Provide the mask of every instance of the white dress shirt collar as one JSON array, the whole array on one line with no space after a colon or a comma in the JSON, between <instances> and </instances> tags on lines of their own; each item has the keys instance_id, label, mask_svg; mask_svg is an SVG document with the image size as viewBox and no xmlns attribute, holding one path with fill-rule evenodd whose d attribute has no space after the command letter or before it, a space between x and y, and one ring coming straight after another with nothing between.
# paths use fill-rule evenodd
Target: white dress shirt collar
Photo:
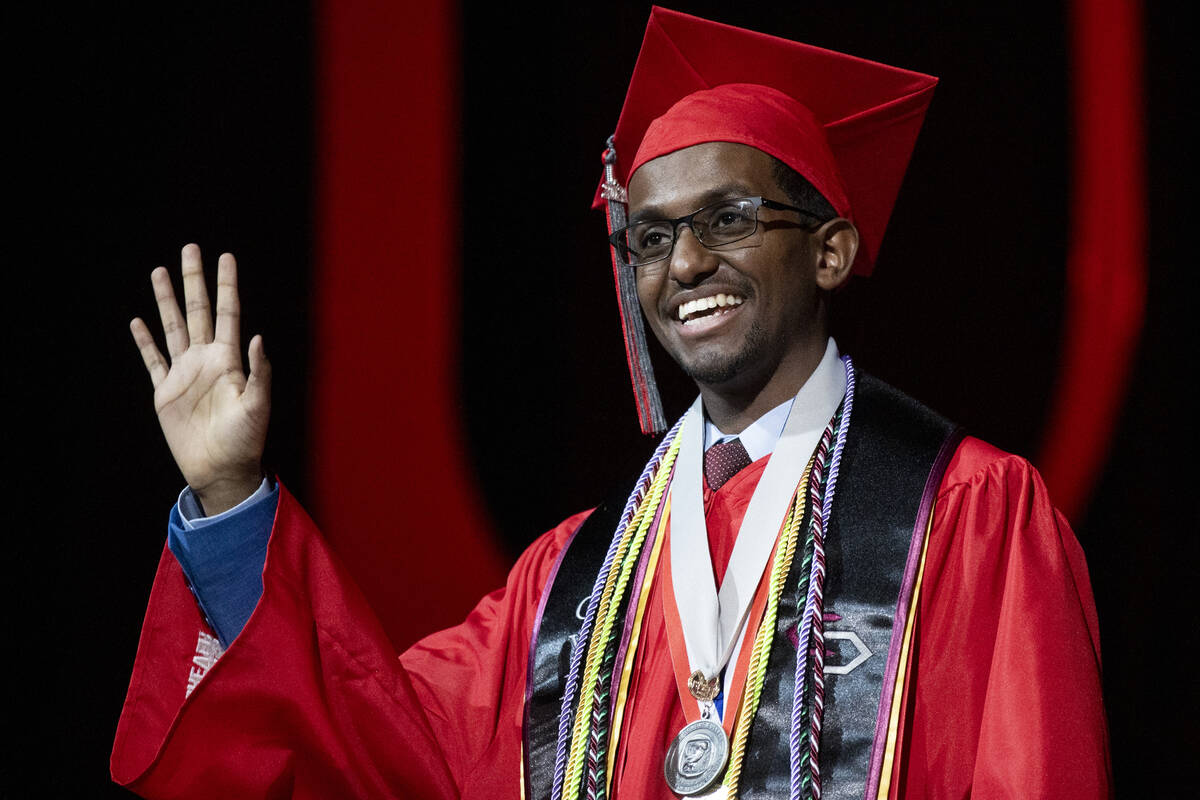
<instances>
[{"instance_id":1,"label":"white dress shirt collar","mask_svg":"<svg viewBox=\"0 0 1200 800\"><path fill-rule=\"evenodd\" d=\"M795 396L770 410L753 422L739 434L724 434L705 414L705 450L712 445L735 438L740 439L752 462L773 453L786 422ZM830 338L823 358L804 386L822 387L823 396L815 399L823 405L831 405L835 410L841 399L838 389L844 394L844 382L829 373L842 369L836 343Z\"/></svg>"}]
</instances>

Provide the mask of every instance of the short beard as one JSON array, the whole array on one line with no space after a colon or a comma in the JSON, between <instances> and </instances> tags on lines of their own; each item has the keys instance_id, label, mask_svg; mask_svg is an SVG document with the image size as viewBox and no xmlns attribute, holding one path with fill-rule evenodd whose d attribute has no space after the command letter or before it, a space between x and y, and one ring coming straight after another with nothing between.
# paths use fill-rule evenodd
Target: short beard
<instances>
[{"instance_id":1,"label":"short beard","mask_svg":"<svg viewBox=\"0 0 1200 800\"><path fill-rule=\"evenodd\" d=\"M759 362L767 343L767 337L760 323L756 320L748 331L742 348L731 356L721 356L717 354L704 354L691 363L680 363L681 368L692 380L701 385L716 386L726 384L743 375L749 365Z\"/></svg>"}]
</instances>

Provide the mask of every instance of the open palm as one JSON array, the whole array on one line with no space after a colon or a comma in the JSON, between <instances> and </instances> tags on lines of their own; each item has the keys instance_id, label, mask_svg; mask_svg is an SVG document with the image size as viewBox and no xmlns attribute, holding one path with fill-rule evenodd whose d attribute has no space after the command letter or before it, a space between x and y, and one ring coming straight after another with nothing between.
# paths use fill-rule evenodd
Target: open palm
<instances>
[{"instance_id":1,"label":"open palm","mask_svg":"<svg viewBox=\"0 0 1200 800\"><path fill-rule=\"evenodd\" d=\"M260 336L254 336L248 348L250 375L245 375L239 347L240 313L235 259L228 253L219 258L215 323L207 292L199 247L191 243L183 248L181 257L186 318L178 305L168 271L160 266L151 277L170 361L168 365L145 323L139 318L132 321L131 330L154 387L155 409L168 444L179 468L209 515L235 505L254 491L261 480L261 463L270 412L270 369Z\"/></svg>"}]
</instances>

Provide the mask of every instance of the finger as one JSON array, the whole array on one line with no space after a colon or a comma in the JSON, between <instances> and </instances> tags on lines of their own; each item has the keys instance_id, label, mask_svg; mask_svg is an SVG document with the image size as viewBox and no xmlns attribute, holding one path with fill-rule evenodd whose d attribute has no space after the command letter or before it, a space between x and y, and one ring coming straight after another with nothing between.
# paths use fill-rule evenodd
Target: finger
<instances>
[{"instance_id":1,"label":"finger","mask_svg":"<svg viewBox=\"0 0 1200 800\"><path fill-rule=\"evenodd\" d=\"M168 375L168 367L166 361L157 347L145 322L140 318L136 318L129 323L135 344L138 348L155 390Z\"/></svg>"},{"instance_id":2,"label":"finger","mask_svg":"<svg viewBox=\"0 0 1200 800\"><path fill-rule=\"evenodd\" d=\"M250 412L264 411L269 413L270 401L271 366L266 356L262 335L256 335L250 342L248 350L250 373L243 394L243 402Z\"/></svg>"},{"instance_id":3,"label":"finger","mask_svg":"<svg viewBox=\"0 0 1200 800\"><path fill-rule=\"evenodd\" d=\"M152 272L151 280L165 337L168 353L173 361L189 347L189 336L175 296L169 273L165 267L160 267Z\"/></svg>"},{"instance_id":4,"label":"finger","mask_svg":"<svg viewBox=\"0 0 1200 800\"><path fill-rule=\"evenodd\" d=\"M213 328L212 315L204 277L200 248L194 244L188 244L182 249L181 258L187 324L187 328L191 342L202 344L211 342L213 337Z\"/></svg>"},{"instance_id":5,"label":"finger","mask_svg":"<svg viewBox=\"0 0 1200 800\"><path fill-rule=\"evenodd\" d=\"M220 256L218 264L216 316L215 341L239 347L240 325L240 301L237 283L237 265L233 254L227 253Z\"/></svg>"}]
</instances>

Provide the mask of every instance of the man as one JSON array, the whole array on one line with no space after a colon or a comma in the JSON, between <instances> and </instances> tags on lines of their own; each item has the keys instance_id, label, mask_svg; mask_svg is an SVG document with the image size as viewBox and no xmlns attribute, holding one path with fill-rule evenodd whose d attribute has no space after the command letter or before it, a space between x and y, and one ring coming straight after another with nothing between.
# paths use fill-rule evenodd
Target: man
<instances>
[{"instance_id":1,"label":"man","mask_svg":"<svg viewBox=\"0 0 1200 800\"><path fill-rule=\"evenodd\" d=\"M931 78L655 9L606 163L603 187L631 369L644 429L665 429L638 313L697 386L701 398L664 439L634 487L545 534L522 555L502 591L488 595L462 625L430 636L397 658L357 590L294 499L259 471L269 407L269 367L260 338L251 339L247 379L238 352L236 264L221 256L214 326L197 247L183 251L186 321L163 269L152 276L171 361L169 367L140 319L131 327L155 386L156 410L189 488L175 508L113 754L113 776L149 796L676 797L722 793L747 797L1095 797L1107 793L1108 774L1094 610L1080 548L1029 464L978 441L842 360L827 331L830 296L854 271L869 272L934 82Z\"/></svg>"}]
</instances>

